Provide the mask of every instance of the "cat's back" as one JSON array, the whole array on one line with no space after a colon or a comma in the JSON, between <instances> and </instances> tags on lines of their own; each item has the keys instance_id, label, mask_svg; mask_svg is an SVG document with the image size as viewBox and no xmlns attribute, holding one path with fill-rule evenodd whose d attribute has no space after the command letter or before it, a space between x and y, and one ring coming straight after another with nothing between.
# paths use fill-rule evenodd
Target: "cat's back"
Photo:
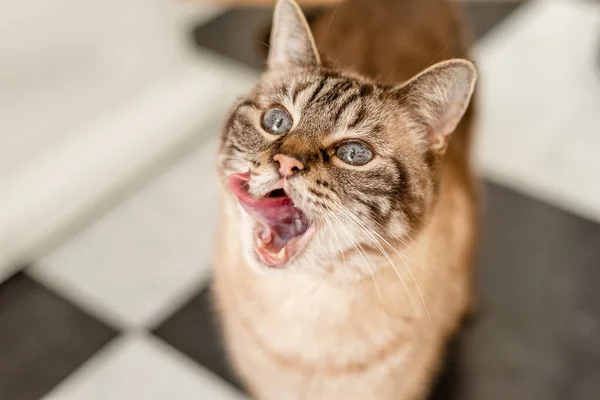
<instances>
[{"instance_id":1,"label":"cat's back","mask_svg":"<svg viewBox=\"0 0 600 400\"><path fill-rule=\"evenodd\" d=\"M454 3L449 0L346 0L316 18L311 23L318 49L329 59L343 67L349 68L382 82L391 83L405 81L433 63L452 58L466 58L467 54L462 25Z\"/></svg>"}]
</instances>

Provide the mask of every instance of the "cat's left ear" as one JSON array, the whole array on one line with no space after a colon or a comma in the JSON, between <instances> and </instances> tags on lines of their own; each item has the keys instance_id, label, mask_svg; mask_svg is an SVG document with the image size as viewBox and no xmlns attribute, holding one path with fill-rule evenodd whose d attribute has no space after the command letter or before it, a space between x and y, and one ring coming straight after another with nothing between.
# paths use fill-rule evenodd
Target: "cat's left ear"
<instances>
[{"instance_id":1,"label":"cat's left ear","mask_svg":"<svg viewBox=\"0 0 600 400\"><path fill-rule=\"evenodd\" d=\"M308 24L300 8L296 2L292 0L279 0L276 5L273 18L269 52L267 65L270 69L281 68L315 66L320 64L320 58L312 35Z\"/></svg>"},{"instance_id":2,"label":"cat's left ear","mask_svg":"<svg viewBox=\"0 0 600 400\"><path fill-rule=\"evenodd\" d=\"M410 110L420 123L424 123L428 142L432 150L441 152L445 151L450 136L454 131L464 115L467 109L474 90L477 77L477 72L475 66L470 61L457 59L441 62L427 69L396 89L396 94L403 103L408 104Z\"/></svg>"}]
</instances>

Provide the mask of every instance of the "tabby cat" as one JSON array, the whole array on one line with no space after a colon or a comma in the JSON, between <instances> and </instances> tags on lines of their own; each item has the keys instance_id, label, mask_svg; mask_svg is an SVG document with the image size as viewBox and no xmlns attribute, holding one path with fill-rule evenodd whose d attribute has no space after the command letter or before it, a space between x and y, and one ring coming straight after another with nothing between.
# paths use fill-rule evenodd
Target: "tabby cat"
<instances>
[{"instance_id":1,"label":"tabby cat","mask_svg":"<svg viewBox=\"0 0 600 400\"><path fill-rule=\"evenodd\" d=\"M275 9L266 70L253 90L235 104L223 130L218 158L222 202L216 256L214 289L230 361L252 397L261 400L383 400L426 399L446 343L473 302L473 257L476 235L476 181L469 158L472 109L469 105L477 75L472 63L462 58L467 56L463 28L450 0L348 0L313 21L313 35L298 5L292 0L279 0Z\"/></svg>"}]
</instances>

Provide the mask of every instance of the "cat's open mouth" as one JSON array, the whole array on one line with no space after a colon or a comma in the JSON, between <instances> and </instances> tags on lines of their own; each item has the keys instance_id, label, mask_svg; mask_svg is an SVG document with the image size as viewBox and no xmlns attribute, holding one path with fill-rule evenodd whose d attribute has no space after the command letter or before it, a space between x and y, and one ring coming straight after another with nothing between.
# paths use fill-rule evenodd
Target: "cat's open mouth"
<instances>
[{"instance_id":1,"label":"cat's open mouth","mask_svg":"<svg viewBox=\"0 0 600 400\"><path fill-rule=\"evenodd\" d=\"M230 187L247 213L254 218L258 226L255 232L255 251L262 262L271 267L283 266L303 251L314 231L313 225L302 211L294 206L293 202L283 189L283 180L270 192L265 197L257 199L248 193L248 182L250 178L250 173L245 174L233 174L229 176L228 182Z\"/></svg>"}]
</instances>

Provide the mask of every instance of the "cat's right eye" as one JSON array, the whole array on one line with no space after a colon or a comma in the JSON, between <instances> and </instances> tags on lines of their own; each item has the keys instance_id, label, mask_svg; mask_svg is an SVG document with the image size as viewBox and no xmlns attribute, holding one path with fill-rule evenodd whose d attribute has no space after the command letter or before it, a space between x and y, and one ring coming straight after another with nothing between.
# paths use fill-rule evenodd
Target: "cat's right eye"
<instances>
[{"instance_id":1,"label":"cat's right eye","mask_svg":"<svg viewBox=\"0 0 600 400\"><path fill-rule=\"evenodd\" d=\"M345 163L350 165L357 166L362 166L368 163L373 157L373 153L369 147L362 143L357 141L350 141L341 144L338 146L335 153L337 157Z\"/></svg>"},{"instance_id":2,"label":"cat's right eye","mask_svg":"<svg viewBox=\"0 0 600 400\"><path fill-rule=\"evenodd\" d=\"M284 109L280 107L272 107L265 112L262 118L261 124L263 129L268 133L275 135L281 135L289 132L293 125L293 121L291 117L288 112Z\"/></svg>"}]
</instances>

